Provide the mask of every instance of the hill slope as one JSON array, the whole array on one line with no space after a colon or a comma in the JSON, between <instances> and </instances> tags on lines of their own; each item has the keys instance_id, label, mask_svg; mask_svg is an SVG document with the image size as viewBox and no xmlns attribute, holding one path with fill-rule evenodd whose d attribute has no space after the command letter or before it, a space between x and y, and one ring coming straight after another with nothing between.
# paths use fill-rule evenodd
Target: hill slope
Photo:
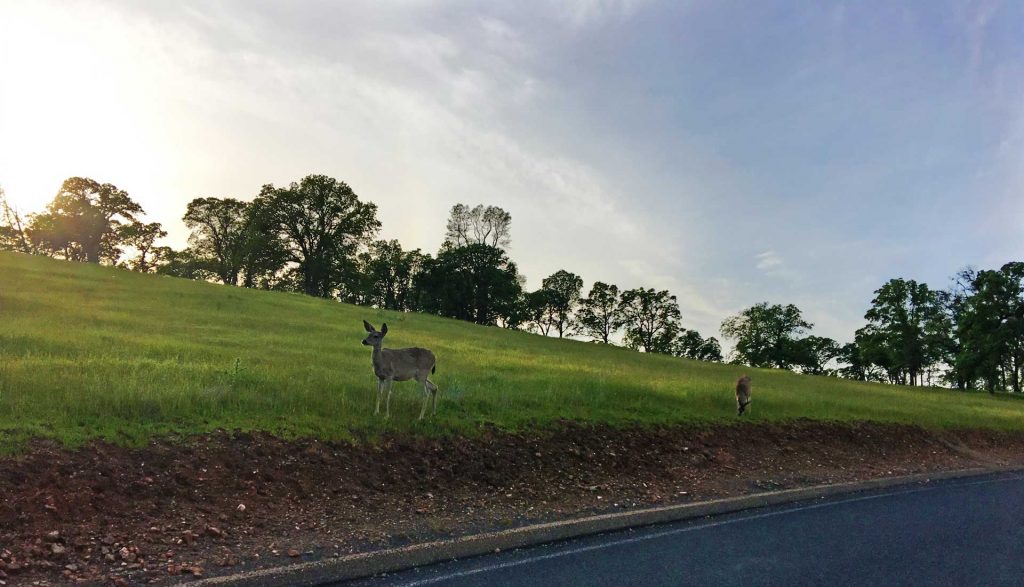
<instances>
[{"instance_id":1,"label":"hill slope","mask_svg":"<svg viewBox=\"0 0 1024 587\"><path fill-rule=\"evenodd\" d=\"M752 374L755 395L750 420L867 420L918 424L929 427L1024 429L1024 403L1011 398L928 389L910 389L699 362L485 327L425 315L385 312L291 294L255 291L0 252L0 432L0 450L10 450L30 436L52 437L73 445L95 437L130 443L158 434L207 432L218 428L271 431L278 434L331 438L372 437L386 430L430 434L469 433L485 422L513 430L566 419L613 424L715 423L735 420L731 386L741 371ZM376 385L367 348L360 345L363 319L390 324L386 347L425 346L439 357L435 379L441 389L438 415L432 422L416 423L422 395L415 383L396 383L390 422L372 416Z\"/></svg>"}]
</instances>

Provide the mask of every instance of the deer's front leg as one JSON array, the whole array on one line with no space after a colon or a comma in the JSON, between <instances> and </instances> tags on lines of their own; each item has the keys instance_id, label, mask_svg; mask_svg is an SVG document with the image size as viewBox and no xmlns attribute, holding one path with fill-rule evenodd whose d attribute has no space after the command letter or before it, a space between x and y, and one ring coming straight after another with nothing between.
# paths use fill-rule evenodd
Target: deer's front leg
<instances>
[{"instance_id":1,"label":"deer's front leg","mask_svg":"<svg viewBox=\"0 0 1024 587\"><path fill-rule=\"evenodd\" d=\"M391 393L393 385L393 379L391 378L385 379L387 391L386 404L386 408L385 419L388 419L390 416L390 401Z\"/></svg>"},{"instance_id":2,"label":"deer's front leg","mask_svg":"<svg viewBox=\"0 0 1024 587\"><path fill-rule=\"evenodd\" d=\"M374 415L379 415L379 408L381 401L383 393L383 389L384 381L383 379L378 379L378 384L376 404Z\"/></svg>"}]
</instances>

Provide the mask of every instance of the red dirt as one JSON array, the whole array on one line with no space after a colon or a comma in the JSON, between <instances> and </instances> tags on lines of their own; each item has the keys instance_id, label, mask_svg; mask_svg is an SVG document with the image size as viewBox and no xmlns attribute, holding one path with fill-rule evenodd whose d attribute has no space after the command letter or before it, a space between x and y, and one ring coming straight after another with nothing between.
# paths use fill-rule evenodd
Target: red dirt
<instances>
[{"instance_id":1,"label":"red dirt","mask_svg":"<svg viewBox=\"0 0 1024 587\"><path fill-rule=\"evenodd\" d=\"M995 464L1024 464L1024 435L981 431L932 431L906 426L799 421L783 425L743 425L708 428L617 429L565 423L553 432L518 434L486 430L477 438L387 438L373 445L281 440L268 435L222 433L186 439L156 441L139 450L100 443L73 451L37 441L25 455L0 459L0 584L83 582L123 584L176 581L341 554L585 514L759 492L766 490Z\"/></svg>"}]
</instances>

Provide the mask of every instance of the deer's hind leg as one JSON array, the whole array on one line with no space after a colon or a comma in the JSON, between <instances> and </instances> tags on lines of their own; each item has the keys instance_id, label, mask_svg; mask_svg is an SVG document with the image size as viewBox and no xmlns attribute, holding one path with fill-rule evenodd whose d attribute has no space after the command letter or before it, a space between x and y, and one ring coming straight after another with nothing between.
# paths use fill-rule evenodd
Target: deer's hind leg
<instances>
[{"instance_id":1,"label":"deer's hind leg","mask_svg":"<svg viewBox=\"0 0 1024 587\"><path fill-rule=\"evenodd\" d=\"M432 416L436 414L436 402L438 393L438 389L436 385L432 382L427 379L425 384L429 387L431 395L431 414Z\"/></svg>"},{"instance_id":2,"label":"deer's hind leg","mask_svg":"<svg viewBox=\"0 0 1024 587\"><path fill-rule=\"evenodd\" d=\"M429 398L432 388L436 393L436 388L425 376L419 381L423 384L424 394L423 399L423 403L420 415L419 420L423 419L426 411Z\"/></svg>"}]
</instances>

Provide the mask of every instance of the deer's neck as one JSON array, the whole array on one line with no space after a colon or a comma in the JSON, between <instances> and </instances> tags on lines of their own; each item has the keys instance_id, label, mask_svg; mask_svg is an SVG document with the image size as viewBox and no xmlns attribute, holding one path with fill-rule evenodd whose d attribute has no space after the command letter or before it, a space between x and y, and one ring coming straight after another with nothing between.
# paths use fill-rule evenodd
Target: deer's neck
<instances>
[{"instance_id":1,"label":"deer's neck","mask_svg":"<svg viewBox=\"0 0 1024 587\"><path fill-rule=\"evenodd\" d=\"M382 364L382 348L380 344L378 344L373 346L372 355L372 361L375 371L379 371Z\"/></svg>"}]
</instances>

